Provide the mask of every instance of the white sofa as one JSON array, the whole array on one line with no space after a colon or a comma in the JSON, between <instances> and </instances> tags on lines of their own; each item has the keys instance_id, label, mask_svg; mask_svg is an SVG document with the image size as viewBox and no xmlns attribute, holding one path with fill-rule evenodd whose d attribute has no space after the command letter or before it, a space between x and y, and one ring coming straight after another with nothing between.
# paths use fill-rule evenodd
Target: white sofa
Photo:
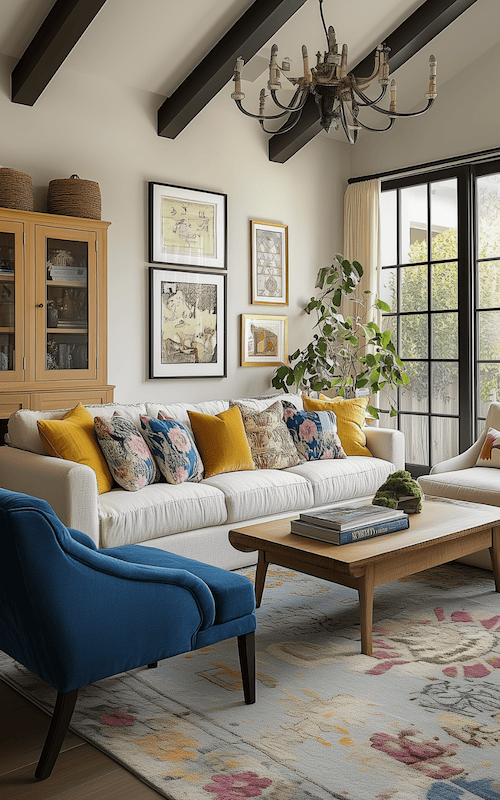
<instances>
[{"instance_id":1,"label":"white sofa","mask_svg":"<svg viewBox=\"0 0 500 800\"><path fill-rule=\"evenodd\" d=\"M489 408L484 427L478 439L469 449L454 457L433 466L429 475L420 477L418 481L424 493L428 495L477 503L500 506L500 469L475 465L483 445L488 429L493 428L500 430L500 403L492 402ZM488 550L483 550L458 560L486 569L492 569L490 555Z\"/></svg>"},{"instance_id":2,"label":"white sofa","mask_svg":"<svg viewBox=\"0 0 500 800\"><path fill-rule=\"evenodd\" d=\"M90 467L46 455L38 433L37 418L61 418L66 410L48 412L19 410L9 418L6 446L0 447L0 487L45 498L66 525L83 531L103 548L133 543L156 547L230 569L256 563L255 554L244 554L232 548L227 538L230 528L292 515L305 509L320 508L348 500L370 497L394 470L404 468L404 435L399 431L374 427L366 427L367 444L374 457L350 456L345 459L312 461L282 470L258 470L219 474L198 483L186 482L175 486L162 481L132 492L117 487L99 496L94 472ZM116 411L132 419L139 426L139 415L157 417L160 410L189 427L188 410L214 415L229 408L229 400L217 400L198 404L178 403L173 404L141 403L130 405L111 404L87 407L94 416L111 416ZM266 408L280 396L246 399L241 401L258 410ZM298 408L303 409L300 395L285 395Z\"/></svg>"}]
</instances>

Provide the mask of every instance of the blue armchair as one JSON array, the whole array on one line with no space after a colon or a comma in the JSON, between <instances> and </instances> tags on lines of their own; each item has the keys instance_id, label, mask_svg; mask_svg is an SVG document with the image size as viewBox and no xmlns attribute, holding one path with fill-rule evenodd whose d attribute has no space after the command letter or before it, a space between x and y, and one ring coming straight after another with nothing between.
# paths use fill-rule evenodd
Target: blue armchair
<instances>
[{"instance_id":1,"label":"blue armchair","mask_svg":"<svg viewBox=\"0 0 500 800\"><path fill-rule=\"evenodd\" d=\"M255 703L255 600L252 584L246 577L190 559L138 544L98 551L92 540L81 532L66 528L45 501L26 495L0 489L0 648L55 688L58 693L53 716L35 775L40 781L50 776L72 716L79 688L116 673L146 665L154 668L159 660L200 648L234 636L238 637L238 646L245 703Z\"/></svg>"}]
</instances>

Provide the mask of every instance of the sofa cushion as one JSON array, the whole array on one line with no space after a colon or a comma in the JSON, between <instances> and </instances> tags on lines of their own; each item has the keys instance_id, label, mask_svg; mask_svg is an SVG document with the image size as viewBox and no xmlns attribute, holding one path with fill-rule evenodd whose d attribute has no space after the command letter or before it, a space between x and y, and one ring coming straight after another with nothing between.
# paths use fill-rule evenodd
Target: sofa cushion
<instances>
[{"instance_id":1,"label":"sofa cushion","mask_svg":"<svg viewBox=\"0 0 500 800\"><path fill-rule=\"evenodd\" d=\"M177 485L162 483L152 484L143 488L140 492L128 492L122 489L115 489L101 496L99 506L101 546L110 547L126 544L133 544L184 531L222 524L227 518L224 494L214 486L187 482Z\"/></svg>"},{"instance_id":2,"label":"sofa cushion","mask_svg":"<svg viewBox=\"0 0 500 800\"><path fill-rule=\"evenodd\" d=\"M286 424L293 438L295 445L303 460L334 459L346 457L339 437L337 433L336 418L335 413L326 411L312 412L294 410L287 408L284 413Z\"/></svg>"},{"instance_id":3,"label":"sofa cushion","mask_svg":"<svg viewBox=\"0 0 500 800\"><path fill-rule=\"evenodd\" d=\"M366 409L370 398L366 397L348 399L340 397L330 398L320 393L320 399L315 399L307 396L303 396L304 408L309 411L333 411L337 418L337 430L344 449L347 455L361 455L368 456L372 455L366 445L366 437L363 431Z\"/></svg>"},{"instance_id":4,"label":"sofa cushion","mask_svg":"<svg viewBox=\"0 0 500 800\"><path fill-rule=\"evenodd\" d=\"M132 421L115 413L111 418L96 416L94 420L94 428L98 443L102 451L115 482L128 491L137 491L159 479L160 475L154 458L146 442Z\"/></svg>"},{"instance_id":5,"label":"sofa cushion","mask_svg":"<svg viewBox=\"0 0 500 800\"><path fill-rule=\"evenodd\" d=\"M279 513L290 513L310 507L313 503L313 494L310 482L299 474L293 474L292 470L300 469L300 467L294 467L289 470L267 470L245 471L221 474L205 479L202 483L219 489L225 496L227 511L227 521L231 523Z\"/></svg>"},{"instance_id":6,"label":"sofa cushion","mask_svg":"<svg viewBox=\"0 0 500 800\"><path fill-rule=\"evenodd\" d=\"M203 465L198 450L188 429L179 421L172 419L155 419L145 416L141 416L141 428L144 436L165 479L171 484L179 484L187 480L197 482L201 480L203 472Z\"/></svg>"},{"instance_id":7,"label":"sofa cushion","mask_svg":"<svg viewBox=\"0 0 500 800\"><path fill-rule=\"evenodd\" d=\"M496 470L483 467L471 467L471 468L433 474L419 477L418 482L424 493L428 495L498 506L500 505L500 473Z\"/></svg>"},{"instance_id":8,"label":"sofa cushion","mask_svg":"<svg viewBox=\"0 0 500 800\"><path fill-rule=\"evenodd\" d=\"M8 444L13 447L24 450L45 455L46 451L41 441L37 425L38 420L62 419L69 409L65 408L51 411L42 411L26 409L17 410L8 420ZM124 404L112 403L99 405L89 405L85 406L94 417L98 415L103 417L110 418L116 412L122 416L132 420L140 428L139 414L146 414L146 404Z\"/></svg>"},{"instance_id":9,"label":"sofa cushion","mask_svg":"<svg viewBox=\"0 0 500 800\"><path fill-rule=\"evenodd\" d=\"M283 407L281 402L277 401L262 411L258 411L237 401L233 403L240 409L253 460L257 469L281 469L299 464L303 459L299 454L283 417Z\"/></svg>"},{"instance_id":10,"label":"sofa cushion","mask_svg":"<svg viewBox=\"0 0 500 800\"><path fill-rule=\"evenodd\" d=\"M257 411L262 411L268 408L274 403L278 401L290 401L296 409L303 410L303 404L301 396L298 394L284 393L282 394L250 398L237 398L230 401L231 404L242 404Z\"/></svg>"},{"instance_id":11,"label":"sofa cushion","mask_svg":"<svg viewBox=\"0 0 500 800\"><path fill-rule=\"evenodd\" d=\"M395 468L392 463L377 458L361 456L350 456L343 459L310 461L298 466L290 468L286 472L302 477L310 483L312 494L312 505L319 506L331 504L341 501L373 495Z\"/></svg>"},{"instance_id":12,"label":"sofa cushion","mask_svg":"<svg viewBox=\"0 0 500 800\"><path fill-rule=\"evenodd\" d=\"M98 444L94 429L94 420L89 411L80 404L76 407L67 412L62 419L38 420L37 424L44 447L49 455L86 465L92 468L96 474L98 490L100 494L110 491L113 485L113 480L105 458Z\"/></svg>"},{"instance_id":13,"label":"sofa cushion","mask_svg":"<svg viewBox=\"0 0 500 800\"><path fill-rule=\"evenodd\" d=\"M188 412L191 411L214 416L229 408L229 401L225 400L214 400L197 403L172 403L168 404L158 403L146 403L146 415L157 419L161 411L164 418L170 418L178 420L191 431L191 425Z\"/></svg>"},{"instance_id":14,"label":"sofa cushion","mask_svg":"<svg viewBox=\"0 0 500 800\"><path fill-rule=\"evenodd\" d=\"M251 470L255 468L240 411L236 406L214 416L188 411L194 436L203 461L205 478L222 473L244 470Z\"/></svg>"}]
</instances>

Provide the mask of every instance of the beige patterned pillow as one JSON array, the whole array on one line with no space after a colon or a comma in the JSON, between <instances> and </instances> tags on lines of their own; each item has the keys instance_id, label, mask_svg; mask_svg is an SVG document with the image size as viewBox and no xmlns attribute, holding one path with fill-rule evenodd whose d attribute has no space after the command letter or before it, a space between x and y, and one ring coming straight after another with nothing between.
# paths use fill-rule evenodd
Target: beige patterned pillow
<instances>
[{"instance_id":1,"label":"beige patterned pillow","mask_svg":"<svg viewBox=\"0 0 500 800\"><path fill-rule=\"evenodd\" d=\"M240 409L253 460L257 469L282 469L303 463L304 459L298 453L283 417L283 408L282 403L278 401L262 411L257 411L236 401L230 404L235 405Z\"/></svg>"}]
</instances>

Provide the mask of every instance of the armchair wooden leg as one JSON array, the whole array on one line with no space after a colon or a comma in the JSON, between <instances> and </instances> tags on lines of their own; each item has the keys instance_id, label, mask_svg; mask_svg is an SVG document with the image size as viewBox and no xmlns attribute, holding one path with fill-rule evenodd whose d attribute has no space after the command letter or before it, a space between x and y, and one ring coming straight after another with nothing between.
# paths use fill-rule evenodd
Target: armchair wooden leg
<instances>
[{"instance_id":1,"label":"armchair wooden leg","mask_svg":"<svg viewBox=\"0 0 500 800\"><path fill-rule=\"evenodd\" d=\"M35 777L39 780L44 780L49 777L51 773L59 753L72 716L78 693L78 688L67 693L58 693L54 710L48 733L45 742L35 773Z\"/></svg>"},{"instance_id":2,"label":"armchair wooden leg","mask_svg":"<svg viewBox=\"0 0 500 800\"><path fill-rule=\"evenodd\" d=\"M244 635L238 636L238 646L243 688L245 704L254 704L256 699L255 676L255 633L253 631Z\"/></svg>"}]
</instances>

